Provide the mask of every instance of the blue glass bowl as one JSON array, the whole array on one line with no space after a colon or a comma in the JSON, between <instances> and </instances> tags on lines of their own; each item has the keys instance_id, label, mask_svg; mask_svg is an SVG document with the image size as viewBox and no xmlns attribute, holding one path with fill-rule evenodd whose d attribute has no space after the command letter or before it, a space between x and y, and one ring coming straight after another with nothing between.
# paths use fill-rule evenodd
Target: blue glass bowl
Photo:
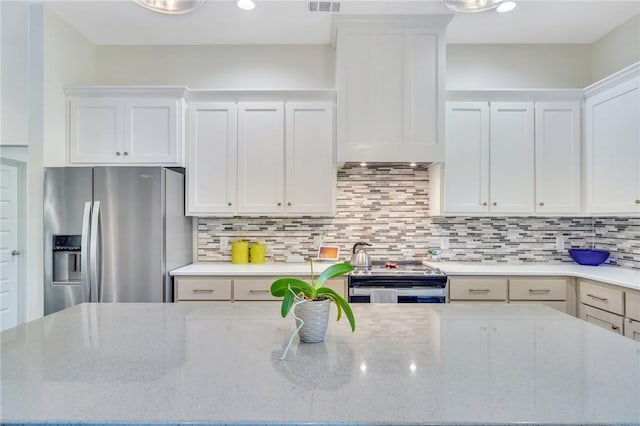
<instances>
[{"instance_id":1,"label":"blue glass bowl","mask_svg":"<svg viewBox=\"0 0 640 426\"><path fill-rule=\"evenodd\" d=\"M601 250L583 249L569 249L568 251L572 259L577 263L583 265L588 265L595 266L599 265L603 263L609 258L610 252Z\"/></svg>"}]
</instances>

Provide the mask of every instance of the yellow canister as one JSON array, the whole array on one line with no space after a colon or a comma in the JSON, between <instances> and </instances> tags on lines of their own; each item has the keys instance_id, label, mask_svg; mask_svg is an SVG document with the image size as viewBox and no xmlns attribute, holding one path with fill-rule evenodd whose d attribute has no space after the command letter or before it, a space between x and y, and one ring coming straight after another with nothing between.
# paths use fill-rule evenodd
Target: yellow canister
<instances>
[{"instance_id":1,"label":"yellow canister","mask_svg":"<svg viewBox=\"0 0 640 426\"><path fill-rule=\"evenodd\" d=\"M250 263L257 264L265 263L265 259L266 247L263 243L252 243L250 247Z\"/></svg>"},{"instance_id":2,"label":"yellow canister","mask_svg":"<svg viewBox=\"0 0 640 426\"><path fill-rule=\"evenodd\" d=\"M242 240L232 241L232 264L247 264L249 261L249 245L247 241Z\"/></svg>"}]
</instances>

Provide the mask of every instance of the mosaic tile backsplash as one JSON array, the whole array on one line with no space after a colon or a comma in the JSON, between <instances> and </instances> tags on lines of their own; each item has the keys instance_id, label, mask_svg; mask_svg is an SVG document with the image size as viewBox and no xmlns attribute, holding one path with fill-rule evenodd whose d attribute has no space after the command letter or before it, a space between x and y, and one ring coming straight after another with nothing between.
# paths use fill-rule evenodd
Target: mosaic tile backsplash
<instances>
[{"instance_id":1,"label":"mosaic tile backsplash","mask_svg":"<svg viewBox=\"0 0 640 426\"><path fill-rule=\"evenodd\" d=\"M375 164L364 167L354 164L348 164L337 172L337 213L335 217L318 218L314 217L278 218L268 217L198 218L198 262L231 261L231 250L219 250L220 237L228 237L231 241L239 239L267 243L267 262L284 262L289 255L315 256L314 242L319 236L325 244L340 246L342 258L348 259L352 245L360 240L373 245L367 249L374 263L420 261L426 259L428 249L440 247L442 260L522 263L527 262L572 262L566 250L556 250L556 238L562 238L566 248L589 248L593 246L612 252L608 262L622 266L640 269L640 218L599 217L555 218L527 217L428 217L428 169L424 166L410 167L403 164Z\"/></svg>"}]
</instances>

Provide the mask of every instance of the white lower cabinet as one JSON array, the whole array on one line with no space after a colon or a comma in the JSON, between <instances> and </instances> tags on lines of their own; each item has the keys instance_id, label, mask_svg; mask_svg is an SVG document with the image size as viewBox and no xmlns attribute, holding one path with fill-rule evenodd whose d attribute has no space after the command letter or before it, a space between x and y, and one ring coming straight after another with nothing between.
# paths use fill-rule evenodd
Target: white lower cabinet
<instances>
[{"instance_id":1,"label":"white lower cabinet","mask_svg":"<svg viewBox=\"0 0 640 426\"><path fill-rule=\"evenodd\" d=\"M623 334L623 317L603 310L594 308L584 304L580 304L580 318L588 322L612 331L618 334Z\"/></svg>"},{"instance_id":2,"label":"white lower cabinet","mask_svg":"<svg viewBox=\"0 0 640 426\"><path fill-rule=\"evenodd\" d=\"M270 290L271 284L280 277L255 276L213 277L209 276L175 276L174 281L174 302L211 301L225 301L230 302L253 301L279 301L282 300L271 295ZM346 278L336 278L326 281L324 286L332 289L345 298L346 294ZM306 281L309 277L297 277Z\"/></svg>"},{"instance_id":3,"label":"white lower cabinet","mask_svg":"<svg viewBox=\"0 0 640 426\"><path fill-rule=\"evenodd\" d=\"M542 304L562 312L571 314L569 299L569 279L562 277L458 277L449 277L449 303L483 303Z\"/></svg>"},{"instance_id":4,"label":"white lower cabinet","mask_svg":"<svg viewBox=\"0 0 640 426\"><path fill-rule=\"evenodd\" d=\"M625 336L635 340L640 341L640 321L636 321L629 318L624 318L624 334Z\"/></svg>"},{"instance_id":5,"label":"white lower cabinet","mask_svg":"<svg viewBox=\"0 0 640 426\"><path fill-rule=\"evenodd\" d=\"M507 296L508 281L506 278L486 277L453 277L449 279L449 301L507 301Z\"/></svg>"}]
</instances>

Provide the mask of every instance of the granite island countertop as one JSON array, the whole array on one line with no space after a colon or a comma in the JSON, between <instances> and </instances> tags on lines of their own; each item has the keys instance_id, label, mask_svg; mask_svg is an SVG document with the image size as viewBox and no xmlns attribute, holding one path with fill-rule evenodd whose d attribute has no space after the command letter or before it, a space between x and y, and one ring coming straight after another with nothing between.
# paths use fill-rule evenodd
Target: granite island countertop
<instances>
[{"instance_id":1,"label":"granite island countertop","mask_svg":"<svg viewBox=\"0 0 640 426\"><path fill-rule=\"evenodd\" d=\"M613 423L640 424L640 343L540 305L368 305L353 305L358 329L352 334L346 321L331 320L325 343L309 344L294 343L285 361L279 359L294 327L293 318L279 318L279 303L269 302L225 304L82 304L1 333L1 402L0 419L3 423L70 422L94 423L297 424L311 422L334 424L517 423Z\"/></svg>"}]
</instances>

